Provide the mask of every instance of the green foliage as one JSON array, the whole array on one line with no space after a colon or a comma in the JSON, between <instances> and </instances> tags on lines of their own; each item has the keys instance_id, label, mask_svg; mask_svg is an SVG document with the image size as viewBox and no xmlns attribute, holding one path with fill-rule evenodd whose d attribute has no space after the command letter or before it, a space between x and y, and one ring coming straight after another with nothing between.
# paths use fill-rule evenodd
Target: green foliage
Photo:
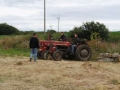
<instances>
[{"instance_id":1,"label":"green foliage","mask_svg":"<svg viewBox=\"0 0 120 90\"><path fill-rule=\"evenodd\" d=\"M99 33L95 33L97 32L93 33L92 33L90 37L91 40L100 40L101 39Z\"/></svg>"},{"instance_id":2,"label":"green foliage","mask_svg":"<svg viewBox=\"0 0 120 90\"><path fill-rule=\"evenodd\" d=\"M5 23L1 23L3 24L0 24L0 35L7 35L18 34L19 32L20 31L16 28L12 26Z\"/></svg>"},{"instance_id":3,"label":"green foliage","mask_svg":"<svg viewBox=\"0 0 120 90\"><path fill-rule=\"evenodd\" d=\"M83 25L79 27L74 27L72 31L71 29L69 36L72 37L73 37L73 34L76 33L78 34L80 38L85 38L89 40L90 40L90 37L92 33L99 33L101 39L103 40L107 40L108 38L109 32L105 25L101 23L92 21L90 22L83 23Z\"/></svg>"},{"instance_id":4,"label":"green foliage","mask_svg":"<svg viewBox=\"0 0 120 90\"><path fill-rule=\"evenodd\" d=\"M83 38L82 29L81 31L80 27L74 27L73 30L70 31L68 35L68 37L69 37L73 38L75 33L77 33L80 38Z\"/></svg>"},{"instance_id":5,"label":"green foliage","mask_svg":"<svg viewBox=\"0 0 120 90\"><path fill-rule=\"evenodd\" d=\"M48 30L46 31L52 34L57 32L54 30Z\"/></svg>"},{"instance_id":6,"label":"green foliage","mask_svg":"<svg viewBox=\"0 0 120 90\"><path fill-rule=\"evenodd\" d=\"M108 42L113 42L117 43L120 42L120 31L115 31L117 32L109 32L109 35Z\"/></svg>"}]
</instances>

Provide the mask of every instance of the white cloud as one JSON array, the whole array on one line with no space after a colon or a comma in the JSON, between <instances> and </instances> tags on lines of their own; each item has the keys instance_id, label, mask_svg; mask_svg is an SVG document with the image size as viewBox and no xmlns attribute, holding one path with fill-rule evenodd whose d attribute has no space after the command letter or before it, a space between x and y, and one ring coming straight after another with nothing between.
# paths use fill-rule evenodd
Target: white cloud
<instances>
[{"instance_id":1,"label":"white cloud","mask_svg":"<svg viewBox=\"0 0 120 90\"><path fill-rule=\"evenodd\" d=\"M23 17L35 15L39 14L40 10L38 9L27 9L21 8L15 7L17 8L13 7L8 7L10 8L6 7L0 7L0 11L4 12L0 14L0 16L9 16L7 15L14 16L19 16ZM41 9L41 11L42 11L42 10Z\"/></svg>"},{"instance_id":2,"label":"white cloud","mask_svg":"<svg viewBox=\"0 0 120 90\"><path fill-rule=\"evenodd\" d=\"M120 30L120 16L119 18L120 13L119 11L120 5L120 1L118 0L77 0L46 0L46 4L47 12L46 10L47 16L47 29L51 28L50 27L50 24L53 25L53 29L57 30L58 23L57 18L59 16L59 12L61 17L60 22L60 29L61 31L70 30L75 26L79 26L83 23L81 22L92 21L97 21L103 23L111 30ZM5 22L16 27L21 30L38 30L42 31L44 27L44 0L0 0L0 12L1 10L0 17L0 23L4 23Z\"/></svg>"}]
</instances>

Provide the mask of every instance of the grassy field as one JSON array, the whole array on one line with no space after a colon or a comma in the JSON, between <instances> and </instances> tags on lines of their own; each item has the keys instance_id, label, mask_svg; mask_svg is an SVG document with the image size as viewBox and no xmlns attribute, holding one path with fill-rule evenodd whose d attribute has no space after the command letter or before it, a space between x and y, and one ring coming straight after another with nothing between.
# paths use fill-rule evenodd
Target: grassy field
<instances>
[{"instance_id":1,"label":"grassy field","mask_svg":"<svg viewBox=\"0 0 120 90\"><path fill-rule=\"evenodd\" d=\"M69 61L61 61L39 60L36 62L29 62L29 58L20 56L21 57L16 56L12 57L0 56L0 90L120 90L120 63L102 62L91 62Z\"/></svg>"},{"instance_id":2,"label":"grassy field","mask_svg":"<svg viewBox=\"0 0 120 90\"><path fill-rule=\"evenodd\" d=\"M12 56L10 57L19 56L24 56L28 57L30 54L30 50L28 49L14 49L12 48L8 49L4 49L0 48L0 56Z\"/></svg>"},{"instance_id":3,"label":"grassy field","mask_svg":"<svg viewBox=\"0 0 120 90\"><path fill-rule=\"evenodd\" d=\"M29 56L29 41L32 35L14 35L8 36L2 35L4 36L0 36L0 55L8 55L12 56L16 55L20 56L18 55L23 56ZM92 59L90 59L95 61L99 54L100 53L120 53L120 47L119 49L120 44L119 42L115 43L116 42L112 43L103 41L93 40L92 41L88 41L88 43L90 46L92 50ZM38 34L38 36L39 40L43 40L46 39L47 41L47 33L46 35L42 34ZM54 32L53 37L56 40L58 40L58 38L60 35L58 32L57 34L55 33Z\"/></svg>"},{"instance_id":4,"label":"grassy field","mask_svg":"<svg viewBox=\"0 0 120 90\"><path fill-rule=\"evenodd\" d=\"M73 61L65 60L61 61L39 60L35 63L36 62L29 62L29 52L30 54L29 47L29 40L31 36L32 35L20 35L16 36L0 36L0 90L120 90L120 63L104 62L93 62L96 61L99 54L99 53L104 52L108 52L112 53L116 52L120 53L120 43L112 43L97 41L92 41L88 42L91 47L93 55L91 61L87 62ZM38 35L38 36L40 40L44 38L43 35ZM54 34L56 38L57 41L58 35ZM46 38L47 40L47 35Z\"/></svg>"}]
</instances>

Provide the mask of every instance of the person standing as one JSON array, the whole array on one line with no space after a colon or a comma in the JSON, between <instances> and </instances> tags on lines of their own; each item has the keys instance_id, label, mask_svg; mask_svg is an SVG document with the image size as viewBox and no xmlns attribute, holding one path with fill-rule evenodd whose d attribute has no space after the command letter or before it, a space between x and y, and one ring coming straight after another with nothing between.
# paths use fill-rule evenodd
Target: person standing
<instances>
[{"instance_id":1,"label":"person standing","mask_svg":"<svg viewBox=\"0 0 120 90\"><path fill-rule=\"evenodd\" d=\"M30 40L29 46L31 51L30 58L30 62L31 62L33 55L34 57L34 62L36 62L37 57L37 53L39 46L39 41L36 35L36 33L33 33L33 36Z\"/></svg>"},{"instance_id":2,"label":"person standing","mask_svg":"<svg viewBox=\"0 0 120 90\"><path fill-rule=\"evenodd\" d=\"M74 40L71 46L71 53L74 54L75 47L79 44L80 40L78 36L78 34L74 34Z\"/></svg>"}]
</instances>

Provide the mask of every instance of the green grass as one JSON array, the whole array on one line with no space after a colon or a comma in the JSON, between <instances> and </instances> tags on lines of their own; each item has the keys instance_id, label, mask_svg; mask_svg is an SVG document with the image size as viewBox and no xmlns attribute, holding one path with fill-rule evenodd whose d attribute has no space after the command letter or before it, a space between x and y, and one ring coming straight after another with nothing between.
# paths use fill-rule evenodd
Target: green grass
<instances>
[{"instance_id":1,"label":"green grass","mask_svg":"<svg viewBox=\"0 0 120 90\"><path fill-rule=\"evenodd\" d=\"M18 35L0 35L0 39L9 38L11 38L16 36Z\"/></svg>"},{"instance_id":2,"label":"green grass","mask_svg":"<svg viewBox=\"0 0 120 90\"><path fill-rule=\"evenodd\" d=\"M30 55L29 44L29 40L31 36L32 35L7 35L9 36L5 35L1 35L0 38L0 56L30 56L29 53Z\"/></svg>"},{"instance_id":3,"label":"green grass","mask_svg":"<svg viewBox=\"0 0 120 90\"><path fill-rule=\"evenodd\" d=\"M16 56L14 55L21 56L29 56L30 52L28 49L4 49L0 48L0 56Z\"/></svg>"}]
</instances>

